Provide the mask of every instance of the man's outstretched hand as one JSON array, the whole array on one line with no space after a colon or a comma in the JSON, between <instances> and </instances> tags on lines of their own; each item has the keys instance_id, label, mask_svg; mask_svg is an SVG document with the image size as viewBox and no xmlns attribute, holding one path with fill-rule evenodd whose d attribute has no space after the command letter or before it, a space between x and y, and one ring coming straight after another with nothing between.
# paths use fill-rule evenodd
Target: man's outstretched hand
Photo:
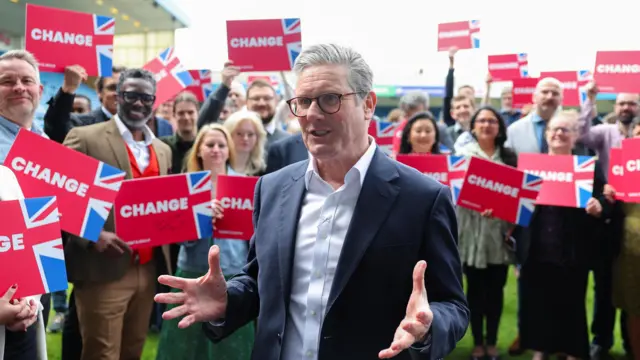
<instances>
[{"instance_id":1,"label":"man's outstretched hand","mask_svg":"<svg viewBox=\"0 0 640 360\"><path fill-rule=\"evenodd\" d=\"M433 313L430 308L425 285L425 273L427 266L426 261L419 261L414 268L413 277L413 290L408 303L405 317L401 322L395 333L393 341L390 347L380 352L379 359L388 359L396 356L416 343L425 341L433 319Z\"/></svg>"},{"instance_id":2,"label":"man's outstretched hand","mask_svg":"<svg viewBox=\"0 0 640 360\"><path fill-rule=\"evenodd\" d=\"M214 245L209 249L208 260L210 268L205 275L195 279L189 279L165 275L159 276L158 282L172 288L181 290L181 292L175 292L159 294L155 296L154 300L159 303L170 304L176 304L177 306L163 313L163 320L169 320L184 316L182 320L178 323L178 327L182 329L186 328L197 322L215 321L225 316L227 304L226 282L221 269L219 260L220 250L218 246Z\"/></svg>"}]
</instances>

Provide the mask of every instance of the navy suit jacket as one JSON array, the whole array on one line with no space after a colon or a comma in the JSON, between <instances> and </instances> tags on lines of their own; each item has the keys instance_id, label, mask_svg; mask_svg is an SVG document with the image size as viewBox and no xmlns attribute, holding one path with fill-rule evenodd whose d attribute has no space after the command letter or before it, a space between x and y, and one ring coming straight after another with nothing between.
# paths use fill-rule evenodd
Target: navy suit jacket
<instances>
[{"instance_id":1,"label":"navy suit jacket","mask_svg":"<svg viewBox=\"0 0 640 360\"><path fill-rule=\"evenodd\" d=\"M321 330L318 360L376 359L380 351L390 346L396 329L404 317L412 289L412 272L418 260L427 260L426 287L434 317L429 338L424 346L401 353L394 359L439 359L449 354L464 335L468 325L469 311L462 285L462 270L457 245L457 223L449 189L415 170L393 160L377 149L368 170L341 253ZM255 234L251 241L248 263L240 274L228 281L228 306L222 327L206 322L202 327L209 338L216 343L257 317L257 329L252 360L280 360L292 284L292 268L297 228L301 206L306 190L304 176L309 160L289 166L260 178L256 186L253 218Z\"/></svg>"},{"instance_id":2,"label":"navy suit jacket","mask_svg":"<svg viewBox=\"0 0 640 360\"><path fill-rule=\"evenodd\" d=\"M302 139L302 135L300 133L295 135L286 137L271 144L267 150L267 167L265 173L268 174L274 172L294 163L308 159L308 151Z\"/></svg>"}]
</instances>

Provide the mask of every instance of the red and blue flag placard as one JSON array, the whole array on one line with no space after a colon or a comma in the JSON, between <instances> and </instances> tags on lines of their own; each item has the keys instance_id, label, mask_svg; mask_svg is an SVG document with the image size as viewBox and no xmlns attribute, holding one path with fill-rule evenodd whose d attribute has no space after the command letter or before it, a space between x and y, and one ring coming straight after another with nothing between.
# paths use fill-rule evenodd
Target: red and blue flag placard
<instances>
[{"instance_id":1,"label":"red and blue flag placard","mask_svg":"<svg viewBox=\"0 0 640 360\"><path fill-rule=\"evenodd\" d=\"M480 47L480 20L471 20L467 21L464 21L448 23L442 23L438 25L438 51L446 51L453 47L460 49L475 49Z\"/></svg>"},{"instance_id":2,"label":"red and blue flag placard","mask_svg":"<svg viewBox=\"0 0 640 360\"><path fill-rule=\"evenodd\" d=\"M67 66L78 64L85 68L88 76L101 76L108 77L112 75L113 53L113 40L115 32L115 18L31 4L26 4L26 13L25 49L34 54L40 65L40 71L62 73Z\"/></svg>"},{"instance_id":3,"label":"red and blue flag placard","mask_svg":"<svg viewBox=\"0 0 640 360\"><path fill-rule=\"evenodd\" d=\"M189 91L196 95L196 97L200 102L204 102L209 96L213 91L213 86L211 72L210 70L189 70L190 74L194 81L190 85L186 87L185 91Z\"/></svg>"},{"instance_id":4,"label":"red and blue flag placard","mask_svg":"<svg viewBox=\"0 0 640 360\"><path fill-rule=\"evenodd\" d=\"M158 107L163 103L171 99L178 93L193 83L194 80L189 71L181 64L180 60L177 56L173 47L169 47L161 52L158 56L146 64L143 68L152 72L155 76L156 82L156 100L154 104L154 109Z\"/></svg>"},{"instance_id":5,"label":"red and blue flag placard","mask_svg":"<svg viewBox=\"0 0 640 360\"><path fill-rule=\"evenodd\" d=\"M212 222L212 187L210 171L202 171L183 174L128 180L124 182L116 200L114 210L115 216L116 234L133 249L144 247L153 247L167 244L200 239L210 237L213 231Z\"/></svg>"},{"instance_id":6,"label":"red and blue flag placard","mask_svg":"<svg viewBox=\"0 0 640 360\"><path fill-rule=\"evenodd\" d=\"M526 173L515 168L476 157L471 157L466 172L463 185L460 191L457 202L459 206L480 212L487 210L492 210L492 216L522 226L529 226L535 207L535 200L538 195L542 181L540 177Z\"/></svg>"},{"instance_id":7,"label":"red and blue flag placard","mask_svg":"<svg viewBox=\"0 0 640 360\"><path fill-rule=\"evenodd\" d=\"M14 284L18 284L18 290L14 297L19 298L27 296L39 295L67 289L68 285L57 203L55 197L42 197L40 198L29 198L11 201L0 201L0 212L2 219L0 226L0 273L4 275L0 277L0 289L7 289Z\"/></svg>"},{"instance_id":8,"label":"red and blue flag placard","mask_svg":"<svg viewBox=\"0 0 640 360\"><path fill-rule=\"evenodd\" d=\"M399 123L395 122L388 122L373 120L371 120L369 126L368 130L368 134L374 138L378 146L385 154L390 155L392 154L394 135Z\"/></svg>"},{"instance_id":9,"label":"red and blue flag placard","mask_svg":"<svg viewBox=\"0 0 640 360\"><path fill-rule=\"evenodd\" d=\"M245 71L288 71L292 69L296 59L302 51L301 32L301 20L297 18L288 18L284 19L244 20L227 21L228 58L234 61L234 65Z\"/></svg>"},{"instance_id":10,"label":"red and blue flag placard","mask_svg":"<svg viewBox=\"0 0 640 360\"><path fill-rule=\"evenodd\" d=\"M596 158L588 156L560 155L554 155L527 153L519 154L518 163L518 169L541 177L543 181L541 189L536 201L537 205L544 205L585 208L588 201L592 196L594 174Z\"/></svg>"},{"instance_id":11,"label":"red and blue flag placard","mask_svg":"<svg viewBox=\"0 0 640 360\"><path fill-rule=\"evenodd\" d=\"M24 129L21 128L3 164L14 172L25 196L30 197L56 196L60 212L64 215L61 220L61 227L65 231L90 241L96 242L111 209L114 200L127 173L121 170Z\"/></svg>"}]
</instances>

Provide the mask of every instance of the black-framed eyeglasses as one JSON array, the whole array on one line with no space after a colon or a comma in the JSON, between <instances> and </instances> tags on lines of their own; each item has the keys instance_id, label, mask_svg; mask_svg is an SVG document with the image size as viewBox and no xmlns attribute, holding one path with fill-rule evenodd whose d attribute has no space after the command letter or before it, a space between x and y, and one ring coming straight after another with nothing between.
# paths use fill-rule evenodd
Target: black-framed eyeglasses
<instances>
[{"instance_id":1,"label":"black-framed eyeglasses","mask_svg":"<svg viewBox=\"0 0 640 360\"><path fill-rule=\"evenodd\" d=\"M313 98L305 97L296 97L286 101L291 111L295 116L300 117L306 116L309 109L314 101L316 101L320 109L326 114L335 114L340 110L343 97L358 94L361 92L353 92L351 93L342 94L334 93L326 93Z\"/></svg>"},{"instance_id":2,"label":"black-framed eyeglasses","mask_svg":"<svg viewBox=\"0 0 640 360\"><path fill-rule=\"evenodd\" d=\"M124 99L125 102L130 103L134 103L139 100L146 105L153 105L156 99L156 96L144 93L128 91L120 92L120 96Z\"/></svg>"}]
</instances>

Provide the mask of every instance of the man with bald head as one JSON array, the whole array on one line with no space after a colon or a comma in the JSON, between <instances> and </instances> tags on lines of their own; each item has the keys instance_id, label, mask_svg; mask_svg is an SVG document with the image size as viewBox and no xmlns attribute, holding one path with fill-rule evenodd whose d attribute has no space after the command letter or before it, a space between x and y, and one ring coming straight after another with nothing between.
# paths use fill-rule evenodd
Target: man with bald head
<instances>
[{"instance_id":1,"label":"man with bald head","mask_svg":"<svg viewBox=\"0 0 640 360\"><path fill-rule=\"evenodd\" d=\"M563 90L561 82L554 78L548 78L540 79L533 95L533 108L530 114L515 122L508 128L506 146L511 148L517 153L546 153L548 149L544 136L544 132L547 124L562 103L563 97Z\"/></svg>"}]
</instances>

